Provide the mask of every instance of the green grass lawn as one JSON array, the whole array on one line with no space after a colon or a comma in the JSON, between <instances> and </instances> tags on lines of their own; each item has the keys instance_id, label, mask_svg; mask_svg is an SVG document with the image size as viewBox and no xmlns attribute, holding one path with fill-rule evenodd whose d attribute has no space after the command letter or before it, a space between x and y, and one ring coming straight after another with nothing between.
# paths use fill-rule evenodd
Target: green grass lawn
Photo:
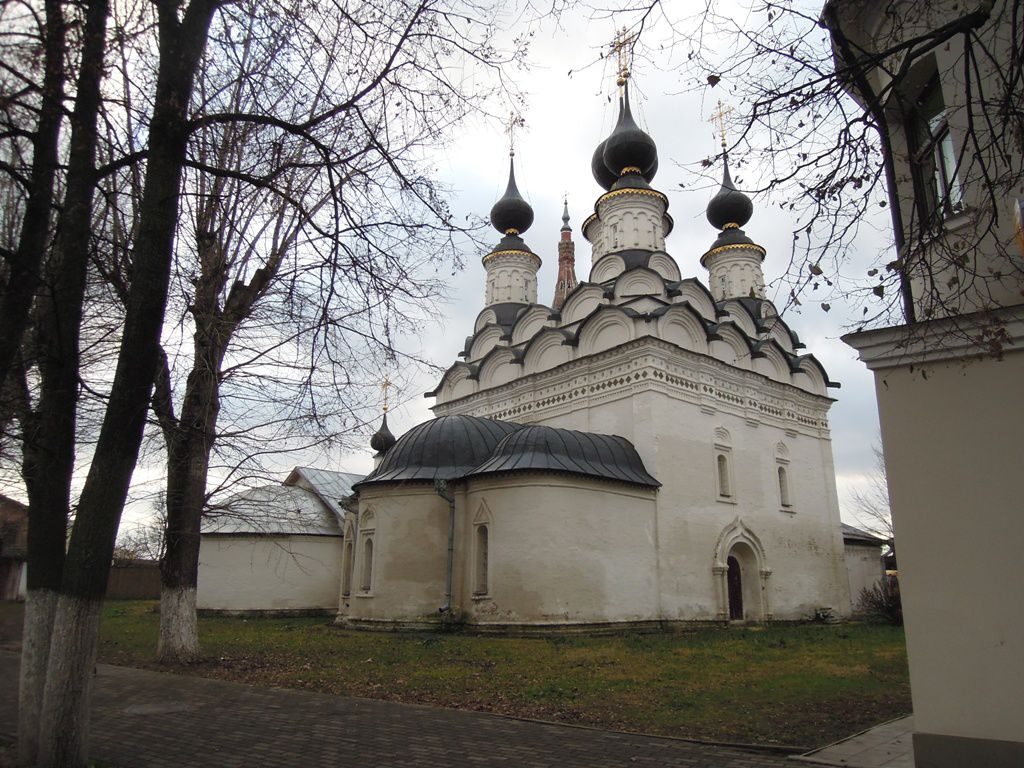
<instances>
[{"instance_id":1,"label":"green grass lawn","mask_svg":"<svg viewBox=\"0 0 1024 768\"><path fill-rule=\"evenodd\" d=\"M252 683L478 710L656 734L725 741L812 746L821 745L911 711L903 631L898 628L855 624L716 629L593 637L514 638L453 634L388 634L337 630L325 619L261 619L207 618L199 620L204 661L174 671ZM111 663L152 667L159 619L152 602L108 602L101 632L100 659Z\"/></svg>"}]
</instances>

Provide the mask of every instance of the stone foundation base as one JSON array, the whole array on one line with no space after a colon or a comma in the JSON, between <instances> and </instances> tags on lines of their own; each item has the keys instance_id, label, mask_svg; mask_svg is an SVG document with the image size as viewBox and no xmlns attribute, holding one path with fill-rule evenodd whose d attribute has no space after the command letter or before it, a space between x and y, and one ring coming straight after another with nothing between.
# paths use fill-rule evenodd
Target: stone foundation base
<instances>
[{"instance_id":1,"label":"stone foundation base","mask_svg":"<svg viewBox=\"0 0 1024 768\"><path fill-rule=\"evenodd\" d=\"M327 617L334 616L336 612L334 609L321 608L283 609L264 609L242 610L202 608L196 610L199 617L218 617L263 618L312 617Z\"/></svg>"},{"instance_id":2,"label":"stone foundation base","mask_svg":"<svg viewBox=\"0 0 1024 768\"><path fill-rule=\"evenodd\" d=\"M514 636L589 635L608 635L626 632L684 631L713 627L722 627L737 623L711 620L678 621L658 620L612 622L560 623L556 622L530 624L450 622L446 623L439 618L403 621L367 619L351 619L343 615L337 615L334 624L339 627L360 630L385 632L420 631L441 631L446 629L470 634ZM746 622L741 626L763 626L752 622ZM795 624L804 622L786 622Z\"/></svg>"}]
</instances>

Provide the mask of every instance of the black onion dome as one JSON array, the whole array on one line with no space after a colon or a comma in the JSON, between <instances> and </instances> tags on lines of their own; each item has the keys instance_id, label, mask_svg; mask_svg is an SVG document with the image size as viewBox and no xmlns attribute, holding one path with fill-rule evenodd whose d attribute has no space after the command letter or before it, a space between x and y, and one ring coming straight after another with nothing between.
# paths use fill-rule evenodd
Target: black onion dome
<instances>
[{"instance_id":1,"label":"black onion dome","mask_svg":"<svg viewBox=\"0 0 1024 768\"><path fill-rule=\"evenodd\" d=\"M422 423L403 435L386 455L376 469L355 487L377 483L411 481L429 482L440 479L447 480L463 476L489 457L494 448L503 437L522 427L514 423L463 415L455 415L436 418Z\"/></svg>"},{"instance_id":2,"label":"black onion dome","mask_svg":"<svg viewBox=\"0 0 1024 768\"><path fill-rule=\"evenodd\" d=\"M379 454L385 454L389 449L395 445L396 439L392 432L389 430L387 422L387 414L385 413L380 427L371 438L370 443L371 448Z\"/></svg>"},{"instance_id":3,"label":"black onion dome","mask_svg":"<svg viewBox=\"0 0 1024 768\"><path fill-rule=\"evenodd\" d=\"M648 473L634 446L623 437L570 430L538 425L521 427L502 439L493 450L493 454L470 473L470 477L483 475L522 471L567 473L658 488L661 484Z\"/></svg>"},{"instance_id":4,"label":"black onion dome","mask_svg":"<svg viewBox=\"0 0 1024 768\"><path fill-rule=\"evenodd\" d=\"M504 195L495 203L490 212L492 226L501 234L520 234L526 231L532 225L534 218L534 213L532 208L521 195L516 184L514 174L514 158L510 158L509 182Z\"/></svg>"},{"instance_id":5,"label":"black onion dome","mask_svg":"<svg viewBox=\"0 0 1024 768\"><path fill-rule=\"evenodd\" d=\"M592 173L595 179L600 186L608 192L617 179L617 175L612 173L607 167L604 162L604 154L607 138L597 146L594 152L591 165Z\"/></svg>"},{"instance_id":6,"label":"black onion dome","mask_svg":"<svg viewBox=\"0 0 1024 768\"><path fill-rule=\"evenodd\" d=\"M632 116L629 102L627 82L624 88L624 93L620 103L620 111L617 124L605 143L603 158L606 168L617 177L622 175L624 169L636 167L647 182L653 179L658 159L656 146L652 138L637 125Z\"/></svg>"},{"instance_id":7,"label":"black onion dome","mask_svg":"<svg viewBox=\"0 0 1024 768\"><path fill-rule=\"evenodd\" d=\"M729 170L727 156L724 157L724 172L722 185L719 191L709 202L706 212L707 219L716 229L723 230L728 224L740 228L747 223L753 214L753 204L749 197L735 188Z\"/></svg>"}]
</instances>

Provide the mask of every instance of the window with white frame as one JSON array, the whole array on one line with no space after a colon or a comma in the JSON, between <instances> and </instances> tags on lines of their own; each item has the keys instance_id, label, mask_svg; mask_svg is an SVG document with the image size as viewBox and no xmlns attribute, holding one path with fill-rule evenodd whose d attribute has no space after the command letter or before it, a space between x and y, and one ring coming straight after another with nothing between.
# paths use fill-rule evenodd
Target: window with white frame
<instances>
[{"instance_id":1,"label":"window with white frame","mask_svg":"<svg viewBox=\"0 0 1024 768\"><path fill-rule=\"evenodd\" d=\"M937 73L932 74L907 111L906 130L911 157L915 195L922 227L927 229L963 210L963 192L958 173L959 159L948 122L948 110L943 99L941 83Z\"/></svg>"}]
</instances>

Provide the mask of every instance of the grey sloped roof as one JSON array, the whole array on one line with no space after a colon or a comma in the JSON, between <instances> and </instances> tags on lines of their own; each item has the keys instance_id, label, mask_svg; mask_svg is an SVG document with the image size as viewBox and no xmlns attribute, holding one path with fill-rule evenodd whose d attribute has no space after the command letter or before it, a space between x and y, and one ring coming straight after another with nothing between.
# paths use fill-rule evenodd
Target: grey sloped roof
<instances>
[{"instance_id":1,"label":"grey sloped roof","mask_svg":"<svg viewBox=\"0 0 1024 768\"><path fill-rule=\"evenodd\" d=\"M270 485L244 491L234 495L203 518L201 529L202 534L269 534L341 535L338 516L311 491L296 485Z\"/></svg>"},{"instance_id":2,"label":"grey sloped roof","mask_svg":"<svg viewBox=\"0 0 1024 768\"><path fill-rule=\"evenodd\" d=\"M491 474L526 471L567 473L658 488L661 484L648 473L633 445L623 437L583 432L538 425L526 426L515 423L463 415L440 417L420 424L401 437L386 455L378 468L355 486L356 490L369 484L403 482L429 482L440 479L449 480Z\"/></svg>"},{"instance_id":3,"label":"grey sloped roof","mask_svg":"<svg viewBox=\"0 0 1024 768\"><path fill-rule=\"evenodd\" d=\"M884 539L854 527L845 523L841 523L841 528L844 542L851 543L872 544L870 545L881 546L887 543Z\"/></svg>"},{"instance_id":4,"label":"grey sloped roof","mask_svg":"<svg viewBox=\"0 0 1024 768\"><path fill-rule=\"evenodd\" d=\"M495 448L491 457L466 476L471 477L490 474L525 471L561 472L652 487L660 487L660 483L647 472L639 455L631 443L623 437L584 432L539 425L522 427L502 439Z\"/></svg>"},{"instance_id":5,"label":"grey sloped roof","mask_svg":"<svg viewBox=\"0 0 1024 768\"><path fill-rule=\"evenodd\" d=\"M364 475L307 467L295 467L282 484L289 486L295 485L312 492L340 518L345 514L340 501L353 494L353 486L358 482L363 479Z\"/></svg>"},{"instance_id":6,"label":"grey sloped roof","mask_svg":"<svg viewBox=\"0 0 1024 768\"><path fill-rule=\"evenodd\" d=\"M448 480L463 476L487 458L502 438L520 428L519 424L465 415L454 415L436 418L422 423L403 435L387 453L379 466L362 481L356 484L356 489L364 485L383 482Z\"/></svg>"}]
</instances>

